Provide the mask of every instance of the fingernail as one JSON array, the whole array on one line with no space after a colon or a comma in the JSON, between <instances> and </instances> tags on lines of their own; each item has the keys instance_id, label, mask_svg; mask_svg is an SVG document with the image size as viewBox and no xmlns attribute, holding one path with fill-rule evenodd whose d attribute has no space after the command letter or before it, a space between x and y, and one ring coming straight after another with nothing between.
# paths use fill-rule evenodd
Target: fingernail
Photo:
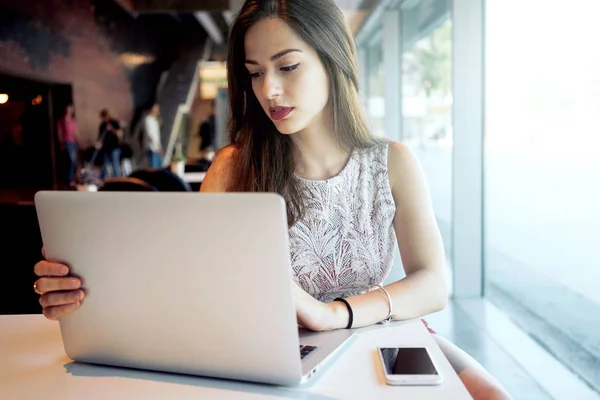
<instances>
[{"instance_id":1,"label":"fingernail","mask_svg":"<svg viewBox=\"0 0 600 400\"><path fill-rule=\"evenodd\" d=\"M60 272L63 276L64 275L68 274L69 270L66 266L62 266Z\"/></svg>"},{"instance_id":2,"label":"fingernail","mask_svg":"<svg viewBox=\"0 0 600 400\"><path fill-rule=\"evenodd\" d=\"M78 288L80 285L80 281L76 278L74 278L69 281L71 282L69 282L72 288Z\"/></svg>"}]
</instances>

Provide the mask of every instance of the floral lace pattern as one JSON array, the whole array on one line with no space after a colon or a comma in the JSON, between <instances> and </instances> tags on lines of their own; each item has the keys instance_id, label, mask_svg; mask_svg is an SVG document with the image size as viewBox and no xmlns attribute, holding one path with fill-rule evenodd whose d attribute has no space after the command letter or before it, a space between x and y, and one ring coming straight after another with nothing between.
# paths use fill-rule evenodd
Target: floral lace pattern
<instances>
[{"instance_id":1,"label":"floral lace pattern","mask_svg":"<svg viewBox=\"0 0 600 400\"><path fill-rule=\"evenodd\" d=\"M346 297L362 293L369 287L386 279L391 270L396 239L393 223L396 208L389 183L387 162L388 144L366 150L354 151L343 170L333 178L322 181L310 181L297 177L302 186L302 194L306 203L306 214L290 230L290 249L294 280L306 291L320 301L329 302L338 297Z\"/></svg>"}]
</instances>

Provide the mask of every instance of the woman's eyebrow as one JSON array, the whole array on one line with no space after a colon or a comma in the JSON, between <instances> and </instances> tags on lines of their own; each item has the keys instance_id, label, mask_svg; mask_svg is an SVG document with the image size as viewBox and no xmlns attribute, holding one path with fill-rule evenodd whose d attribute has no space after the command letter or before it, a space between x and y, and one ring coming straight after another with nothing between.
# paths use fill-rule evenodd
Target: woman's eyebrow
<instances>
[{"instance_id":1,"label":"woman's eyebrow","mask_svg":"<svg viewBox=\"0 0 600 400\"><path fill-rule=\"evenodd\" d=\"M270 58L271 61L275 61L280 58L292 52L302 52L301 50L297 49L287 49L277 53ZM248 59L244 62L247 64L256 65L260 65L257 61L249 59Z\"/></svg>"}]
</instances>

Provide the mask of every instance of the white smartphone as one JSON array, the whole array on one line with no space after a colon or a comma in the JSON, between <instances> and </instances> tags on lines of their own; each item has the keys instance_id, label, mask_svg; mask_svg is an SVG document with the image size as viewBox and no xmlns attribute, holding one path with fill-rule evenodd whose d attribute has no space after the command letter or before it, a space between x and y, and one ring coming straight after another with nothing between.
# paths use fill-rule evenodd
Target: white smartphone
<instances>
[{"instance_id":1,"label":"white smartphone","mask_svg":"<svg viewBox=\"0 0 600 400\"><path fill-rule=\"evenodd\" d=\"M437 385L442 383L442 377L426 347L378 347L378 352L383 368L386 380L389 385Z\"/></svg>"}]
</instances>

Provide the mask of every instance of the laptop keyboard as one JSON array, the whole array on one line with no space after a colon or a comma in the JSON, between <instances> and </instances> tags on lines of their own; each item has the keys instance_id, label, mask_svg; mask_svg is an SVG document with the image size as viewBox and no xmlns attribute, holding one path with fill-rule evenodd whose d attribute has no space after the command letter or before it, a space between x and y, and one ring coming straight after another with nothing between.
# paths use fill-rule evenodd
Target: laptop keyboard
<instances>
[{"instance_id":1,"label":"laptop keyboard","mask_svg":"<svg viewBox=\"0 0 600 400\"><path fill-rule=\"evenodd\" d=\"M301 360L305 359L308 355L314 352L317 348L316 346L304 345L300 345L299 348L300 352Z\"/></svg>"}]
</instances>

